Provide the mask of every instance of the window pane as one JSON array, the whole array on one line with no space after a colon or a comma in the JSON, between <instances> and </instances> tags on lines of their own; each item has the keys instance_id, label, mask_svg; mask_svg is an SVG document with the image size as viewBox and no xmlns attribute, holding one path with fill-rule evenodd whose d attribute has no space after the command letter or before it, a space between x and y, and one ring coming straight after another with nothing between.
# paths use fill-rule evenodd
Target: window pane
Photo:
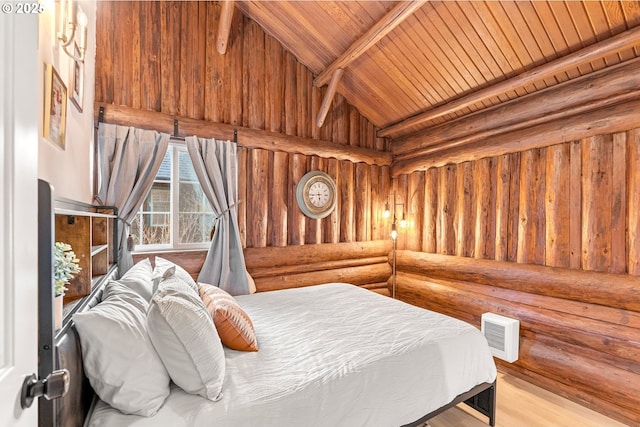
<instances>
[{"instance_id":1,"label":"window pane","mask_svg":"<svg viewBox=\"0 0 640 427\"><path fill-rule=\"evenodd\" d=\"M170 198L170 183L154 183L151 189L147 198L147 204L148 208L144 211L155 212L170 212L171 207Z\"/></svg>"},{"instance_id":2,"label":"window pane","mask_svg":"<svg viewBox=\"0 0 640 427\"><path fill-rule=\"evenodd\" d=\"M133 239L135 245L164 244L170 244L170 227L169 214L137 214L130 228L130 233ZM150 224L154 221L159 225L150 226ZM141 229L140 222L141 218L143 218L143 225Z\"/></svg>"},{"instance_id":3,"label":"window pane","mask_svg":"<svg viewBox=\"0 0 640 427\"><path fill-rule=\"evenodd\" d=\"M202 190L196 175L187 150L183 147L171 144L167 151L154 182L130 228L130 232L136 245L141 245L137 249L144 249L144 245L162 245L175 247L182 244L194 245L204 248L208 247L209 237L215 218L210 205ZM177 160L177 164L172 164L173 160Z\"/></svg>"},{"instance_id":4,"label":"window pane","mask_svg":"<svg viewBox=\"0 0 640 427\"><path fill-rule=\"evenodd\" d=\"M180 243L200 243L209 241L210 232L214 222L214 214L192 213L179 213L179 220L180 234L179 239Z\"/></svg>"},{"instance_id":5,"label":"window pane","mask_svg":"<svg viewBox=\"0 0 640 427\"><path fill-rule=\"evenodd\" d=\"M181 150L179 153L179 196L178 223L179 235L178 239L179 243L201 243L208 242L210 231L215 217L211 213L211 207L203 192L196 175L191 161L188 152Z\"/></svg>"},{"instance_id":6,"label":"window pane","mask_svg":"<svg viewBox=\"0 0 640 427\"><path fill-rule=\"evenodd\" d=\"M170 147L166 152L160 167L157 174L155 181L171 182L172 157L172 150Z\"/></svg>"},{"instance_id":7,"label":"window pane","mask_svg":"<svg viewBox=\"0 0 640 427\"><path fill-rule=\"evenodd\" d=\"M179 210L181 212L203 212L207 210L209 204L204 197L201 187L199 183L184 182L180 181ZM204 206L206 201L206 207Z\"/></svg>"},{"instance_id":8,"label":"window pane","mask_svg":"<svg viewBox=\"0 0 640 427\"><path fill-rule=\"evenodd\" d=\"M170 231L171 230L170 213L158 214L160 213L143 213L142 218L143 222L142 235L142 245L155 244L170 244Z\"/></svg>"},{"instance_id":9,"label":"window pane","mask_svg":"<svg viewBox=\"0 0 640 427\"><path fill-rule=\"evenodd\" d=\"M179 150L179 179L182 183L184 181L193 182L199 182L197 177L188 153L185 149Z\"/></svg>"},{"instance_id":10,"label":"window pane","mask_svg":"<svg viewBox=\"0 0 640 427\"><path fill-rule=\"evenodd\" d=\"M167 245L171 243L171 174L172 150L168 150L165 156L152 186L143 203L142 207L131 226L130 232L136 245L155 245L162 244Z\"/></svg>"}]
</instances>

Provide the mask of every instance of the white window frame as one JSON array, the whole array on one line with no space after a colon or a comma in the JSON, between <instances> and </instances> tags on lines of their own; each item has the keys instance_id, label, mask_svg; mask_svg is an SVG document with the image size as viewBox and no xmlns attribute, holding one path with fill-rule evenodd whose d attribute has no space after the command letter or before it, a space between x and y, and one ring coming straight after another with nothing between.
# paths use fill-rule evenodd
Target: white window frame
<instances>
[{"instance_id":1,"label":"white window frame","mask_svg":"<svg viewBox=\"0 0 640 427\"><path fill-rule=\"evenodd\" d=\"M183 141L170 140L168 150L171 150L171 167L170 190L170 210L168 213L171 219L170 223L170 242L167 244L135 244L134 253L138 252L142 253L151 252L166 252L180 250L196 250L209 249L211 244L210 241L199 243L179 243L179 211L179 191L176 190L180 183L179 168L179 152L187 152L186 146ZM150 213L139 210L137 214L142 228L145 215ZM207 197L203 195L205 201ZM153 212L156 213L164 213L162 212Z\"/></svg>"}]
</instances>

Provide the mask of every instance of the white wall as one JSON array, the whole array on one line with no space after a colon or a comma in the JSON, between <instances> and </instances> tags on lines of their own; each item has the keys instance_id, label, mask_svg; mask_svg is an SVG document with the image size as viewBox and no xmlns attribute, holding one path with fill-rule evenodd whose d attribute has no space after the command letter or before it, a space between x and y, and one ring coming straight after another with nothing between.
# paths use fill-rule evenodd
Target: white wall
<instances>
[{"instance_id":1,"label":"white wall","mask_svg":"<svg viewBox=\"0 0 640 427\"><path fill-rule=\"evenodd\" d=\"M39 81L39 93L41 97L42 110L39 114L39 153L38 176L54 185L54 197L62 197L91 203L93 190L93 151L94 139L93 116L95 69L95 37L96 5L95 1L77 1L77 4L88 17L87 51L84 66L84 86L83 109L80 113L69 98L67 101L66 134L64 150L43 137L45 63L52 64L69 90L69 86L73 61L58 44L55 37L56 7L54 0L44 0L45 11L40 15L38 23L39 31L39 56L38 75L42 77Z\"/></svg>"}]
</instances>

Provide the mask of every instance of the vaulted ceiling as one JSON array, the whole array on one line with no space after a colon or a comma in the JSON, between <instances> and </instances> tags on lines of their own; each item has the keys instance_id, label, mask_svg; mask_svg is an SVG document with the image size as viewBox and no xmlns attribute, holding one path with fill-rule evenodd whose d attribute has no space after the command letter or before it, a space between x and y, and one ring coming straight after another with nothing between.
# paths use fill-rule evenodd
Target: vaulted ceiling
<instances>
[{"instance_id":1,"label":"vaulted ceiling","mask_svg":"<svg viewBox=\"0 0 640 427\"><path fill-rule=\"evenodd\" d=\"M251 1L234 2L237 8L258 23L315 73L317 85L331 84L333 76L335 89L380 129L379 135L393 138L406 136L434 125L517 98L628 60L640 54L639 32L625 36L640 23L640 1L555 1L446 1L412 2L358 1Z\"/></svg>"}]
</instances>

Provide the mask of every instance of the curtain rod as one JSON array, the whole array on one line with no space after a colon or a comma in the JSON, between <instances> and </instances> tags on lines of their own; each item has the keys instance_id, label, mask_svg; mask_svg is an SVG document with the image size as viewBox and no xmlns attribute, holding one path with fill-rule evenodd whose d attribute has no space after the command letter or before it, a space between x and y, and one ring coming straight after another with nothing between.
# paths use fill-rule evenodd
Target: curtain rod
<instances>
[{"instance_id":1,"label":"curtain rod","mask_svg":"<svg viewBox=\"0 0 640 427\"><path fill-rule=\"evenodd\" d=\"M173 135L171 135L171 139L181 141L185 141L185 137L179 136L179 130L178 132L179 124L179 120L176 118L174 118L173 129ZM98 124L104 122L104 117L105 107L100 105L99 109L98 120ZM238 130L234 127L234 133L233 142L236 143L238 142Z\"/></svg>"}]
</instances>

